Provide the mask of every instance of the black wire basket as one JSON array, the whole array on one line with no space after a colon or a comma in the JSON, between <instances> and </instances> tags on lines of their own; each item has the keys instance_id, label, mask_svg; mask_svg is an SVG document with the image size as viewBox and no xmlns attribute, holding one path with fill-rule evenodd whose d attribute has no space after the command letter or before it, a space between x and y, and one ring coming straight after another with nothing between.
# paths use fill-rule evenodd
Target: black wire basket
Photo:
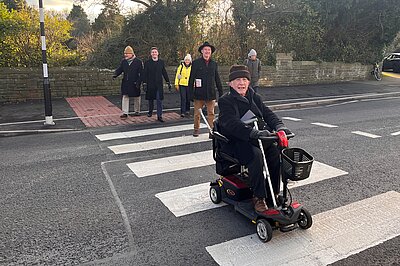
<instances>
[{"instance_id":1,"label":"black wire basket","mask_svg":"<svg viewBox=\"0 0 400 266\"><path fill-rule=\"evenodd\" d=\"M309 177L311 170L312 164L314 160L313 157L304 150L300 148L286 148L282 150L282 177L286 179L291 179L289 180L296 181L303 180Z\"/></svg>"}]
</instances>

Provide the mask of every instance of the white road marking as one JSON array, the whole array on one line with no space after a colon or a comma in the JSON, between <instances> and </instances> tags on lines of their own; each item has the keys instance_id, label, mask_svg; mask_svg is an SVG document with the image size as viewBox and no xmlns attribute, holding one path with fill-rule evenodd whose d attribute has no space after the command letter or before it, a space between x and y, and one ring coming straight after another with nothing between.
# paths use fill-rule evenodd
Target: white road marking
<instances>
[{"instance_id":1,"label":"white road marking","mask_svg":"<svg viewBox=\"0 0 400 266\"><path fill-rule=\"evenodd\" d=\"M225 206L225 203L217 204L212 203L209 197L210 182L200 184L159 193L154 196L160 199L165 206L177 217L183 216L210 209ZM309 184L314 183L331 178L348 174L347 172L341 170L325 164L315 161L312 168L311 173L309 178L302 181L294 182L291 183L290 188L303 186Z\"/></svg>"},{"instance_id":2,"label":"white road marking","mask_svg":"<svg viewBox=\"0 0 400 266\"><path fill-rule=\"evenodd\" d=\"M134 152L145 151L163 148L177 146L181 145L198 143L202 142L211 141L209 138L209 133L205 134L201 134L197 137L193 137L192 135L171 138L161 139L149 141L119 145L111 146L107 147L111 150L116 154L121 154Z\"/></svg>"},{"instance_id":3,"label":"white road marking","mask_svg":"<svg viewBox=\"0 0 400 266\"><path fill-rule=\"evenodd\" d=\"M42 129L36 130L36 129L34 130L14 130L4 131L0 131L0 134L18 133L45 133L58 132L73 131L77 131L80 129Z\"/></svg>"},{"instance_id":4,"label":"white road marking","mask_svg":"<svg viewBox=\"0 0 400 266\"><path fill-rule=\"evenodd\" d=\"M400 135L400 131L396 132L390 134L394 136Z\"/></svg>"},{"instance_id":5,"label":"white road marking","mask_svg":"<svg viewBox=\"0 0 400 266\"><path fill-rule=\"evenodd\" d=\"M313 226L307 230L300 229L285 233L274 231L272 240L267 243L262 243L255 234L235 239L205 248L219 265L311 265L327 265L348 257L400 235L400 205L393 202L400 202L400 192L390 191L385 193L325 212L313 215ZM373 209L374 215L370 216ZM227 233L232 229L227 228Z\"/></svg>"},{"instance_id":6,"label":"white road marking","mask_svg":"<svg viewBox=\"0 0 400 266\"><path fill-rule=\"evenodd\" d=\"M324 123L314 122L316 123L311 123L311 124L323 127L332 128L336 128L339 126Z\"/></svg>"},{"instance_id":7,"label":"white road marking","mask_svg":"<svg viewBox=\"0 0 400 266\"><path fill-rule=\"evenodd\" d=\"M178 217L194 213L224 206L228 205L224 203L216 204L212 203L209 196L210 182L195 185L181 188L156 194L155 196L160 199L163 204L177 217Z\"/></svg>"},{"instance_id":8,"label":"white road marking","mask_svg":"<svg viewBox=\"0 0 400 266\"><path fill-rule=\"evenodd\" d=\"M283 117L281 118L286 120L297 121L295 122L300 121L302 120L302 119L290 117Z\"/></svg>"},{"instance_id":9,"label":"white road marking","mask_svg":"<svg viewBox=\"0 0 400 266\"><path fill-rule=\"evenodd\" d=\"M188 154L168 157L145 161L126 164L135 174L139 178L153 175L166 173L181 170L211 165L215 163L212 150Z\"/></svg>"},{"instance_id":10,"label":"white road marking","mask_svg":"<svg viewBox=\"0 0 400 266\"><path fill-rule=\"evenodd\" d=\"M382 136L372 134L370 133L359 131L352 131L351 133L359 135L368 137L373 138L379 138Z\"/></svg>"},{"instance_id":11,"label":"white road marking","mask_svg":"<svg viewBox=\"0 0 400 266\"><path fill-rule=\"evenodd\" d=\"M118 139L131 138L145 136L153 135L172 132L178 132L188 130L193 130L193 124L187 124L183 125L166 127L161 127L142 130L129 131L123 132L112 133L96 135L97 138L101 141L113 140ZM206 124L202 124L201 123L200 128L206 128Z\"/></svg>"}]
</instances>

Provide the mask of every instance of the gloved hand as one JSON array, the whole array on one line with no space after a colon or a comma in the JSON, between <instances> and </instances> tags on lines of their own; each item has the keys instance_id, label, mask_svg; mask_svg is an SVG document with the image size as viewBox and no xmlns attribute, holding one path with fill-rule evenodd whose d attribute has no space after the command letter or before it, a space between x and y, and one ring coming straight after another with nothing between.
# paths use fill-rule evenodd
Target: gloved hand
<instances>
[{"instance_id":1,"label":"gloved hand","mask_svg":"<svg viewBox=\"0 0 400 266\"><path fill-rule=\"evenodd\" d=\"M284 131L286 135L288 135L293 134L290 129L289 129L286 127L282 126L282 127L277 128L277 132L282 131Z\"/></svg>"},{"instance_id":2,"label":"gloved hand","mask_svg":"<svg viewBox=\"0 0 400 266\"><path fill-rule=\"evenodd\" d=\"M249 138L252 139L258 139L263 137L267 137L271 136L271 132L270 132L267 130L258 130L252 129L252 131L250 133Z\"/></svg>"},{"instance_id":3,"label":"gloved hand","mask_svg":"<svg viewBox=\"0 0 400 266\"><path fill-rule=\"evenodd\" d=\"M113 75L112 78L114 80L118 77L115 75Z\"/></svg>"},{"instance_id":4,"label":"gloved hand","mask_svg":"<svg viewBox=\"0 0 400 266\"><path fill-rule=\"evenodd\" d=\"M276 133L276 134L278 137L278 145L285 148L288 147L288 140L286 134L284 130L281 130Z\"/></svg>"},{"instance_id":5,"label":"gloved hand","mask_svg":"<svg viewBox=\"0 0 400 266\"><path fill-rule=\"evenodd\" d=\"M168 87L168 91L171 92L172 92L172 87L170 83L171 82L167 82Z\"/></svg>"},{"instance_id":6,"label":"gloved hand","mask_svg":"<svg viewBox=\"0 0 400 266\"><path fill-rule=\"evenodd\" d=\"M146 92L147 92L147 84L145 83L143 83L143 91Z\"/></svg>"}]
</instances>

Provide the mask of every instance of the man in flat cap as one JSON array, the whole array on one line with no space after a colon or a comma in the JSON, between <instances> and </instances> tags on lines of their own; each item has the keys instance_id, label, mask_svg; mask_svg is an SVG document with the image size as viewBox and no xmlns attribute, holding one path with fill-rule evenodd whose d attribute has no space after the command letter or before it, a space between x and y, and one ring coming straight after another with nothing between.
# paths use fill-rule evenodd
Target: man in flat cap
<instances>
[{"instance_id":1,"label":"man in flat cap","mask_svg":"<svg viewBox=\"0 0 400 266\"><path fill-rule=\"evenodd\" d=\"M263 160L261 151L257 139L263 136L269 136L270 132L275 131L283 131L287 134L291 134L290 130L285 127L281 119L266 106L259 95L255 93L253 89L249 88L251 76L246 65L235 65L230 68L229 81L230 91L222 96L218 102L219 109L218 126L218 131L229 139L229 143L224 143L220 150L239 161L241 165L245 165L248 169L249 174L254 195L253 199L255 211L262 213L268 209L266 198L271 206L272 200L269 189L266 189L266 184L263 173ZM279 150L275 143L267 142L263 144L274 193L276 198L280 191L280 173ZM250 125L245 123L240 119L251 111L258 119L259 130L254 129L252 124ZM284 137L279 141L287 141L286 134L278 134Z\"/></svg>"},{"instance_id":2,"label":"man in flat cap","mask_svg":"<svg viewBox=\"0 0 400 266\"><path fill-rule=\"evenodd\" d=\"M223 94L222 85L218 71L217 63L211 59L212 53L215 52L215 47L207 42L204 42L198 49L202 56L199 58L193 61L188 86L190 99L194 101L194 128L193 137L199 137L200 121L200 114L199 110L205 106L207 107L207 120L211 127L213 126L215 102L216 100L216 87L220 98Z\"/></svg>"}]
</instances>

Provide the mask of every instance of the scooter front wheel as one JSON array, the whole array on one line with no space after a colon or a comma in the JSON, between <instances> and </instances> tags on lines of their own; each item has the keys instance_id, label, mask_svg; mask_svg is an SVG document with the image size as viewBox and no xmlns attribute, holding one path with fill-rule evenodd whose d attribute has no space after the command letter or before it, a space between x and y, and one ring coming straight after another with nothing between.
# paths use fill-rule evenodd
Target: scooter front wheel
<instances>
[{"instance_id":1,"label":"scooter front wheel","mask_svg":"<svg viewBox=\"0 0 400 266\"><path fill-rule=\"evenodd\" d=\"M300 228L305 229L307 229L311 227L313 222L311 214L304 208L303 208L300 213L298 224Z\"/></svg>"},{"instance_id":2,"label":"scooter front wheel","mask_svg":"<svg viewBox=\"0 0 400 266\"><path fill-rule=\"evenodd\" d=\"M209 192L210 197L211 201L215 204L219 204L222 200L221 193L221 188L218 186L211 186Z\"/></svg>"},{"instance_id":3,"label":"scooter front wheel","mask_svg":"<svg viewBox=\"0 0 400 266\"><path fill-rule=\"evenodd\" d=\"M257 234L259 238L262 242L267 242L271 240L273 231L271 226L269 222L267 220L263 219L259 219L256 224Z\"/></svg>"}]
</instances>

